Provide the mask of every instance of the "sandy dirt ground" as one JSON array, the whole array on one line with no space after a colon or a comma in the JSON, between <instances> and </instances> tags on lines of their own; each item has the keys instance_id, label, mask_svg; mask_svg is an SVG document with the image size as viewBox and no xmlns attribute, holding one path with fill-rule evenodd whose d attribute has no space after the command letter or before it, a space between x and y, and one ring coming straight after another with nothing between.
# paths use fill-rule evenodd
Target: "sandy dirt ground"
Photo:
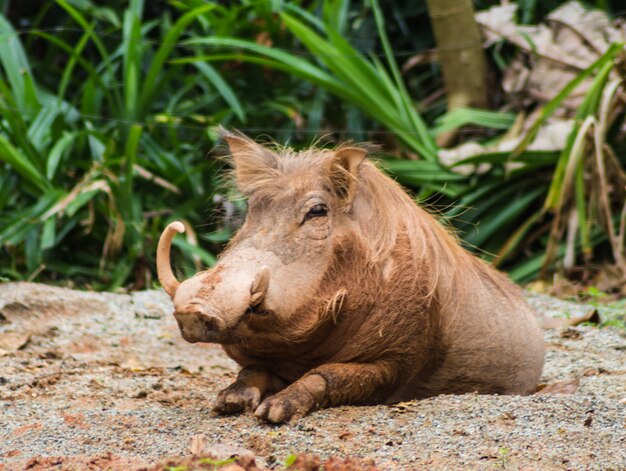
<instances>
[{"instance_id":1,"label":"sandy dirt ground","mask_svg":"<svg viewBox=\"0 0 626 471\"><path fill-rule=\"evenodd\" d=\"M297 458L302 469L316 469L316 465L334 455L337 466L327 463L326 469L376 469L367 463L369 459L381 470L440 469L626 469L626 335L623 329L587 327L564 328L546 331L547 353L543 382L550 384L576 379L580 386L572 394L539 394L527 397L466 395L446 396L389 406L336 408L320 411L283 426L268 426L247 415L219 417L210 408L217 392L234 380L238 366L215 345L189 345L180 338L168 296L158 290L125 295L81 292L35 284L7 283L0 285L0 470L89 469L227 469L255 469L260 468L283 469L295 454L308 453L320 458L313 464L303 462L310 458ZM543 313L573 315L588 308L542 296L531 296L531 302ZM234 455L241 456L238 464L219 464Z\"/></svg>"}]
</instances>

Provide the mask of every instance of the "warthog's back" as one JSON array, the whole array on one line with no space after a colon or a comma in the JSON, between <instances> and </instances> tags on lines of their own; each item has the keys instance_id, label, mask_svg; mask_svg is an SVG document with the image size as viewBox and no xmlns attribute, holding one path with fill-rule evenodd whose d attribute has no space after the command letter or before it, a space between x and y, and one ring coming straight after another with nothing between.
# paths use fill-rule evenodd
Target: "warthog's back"
<instances>
[{"instance_id":1,"label":"warthog's back","mask_svg":"<svg viewBox=\"0 0 626 471\"><path fill-rule=\"evenodd\" d=\"M441 339L434 345L441 350L434 357L437 363L427 368L427 374L419 372L405 385L391 397L390 401L405 400L416 397L425 397L440 394L473 392L503 394L531 394L535 391L542 372L544 359L544 347L543 334L536 320L534 311L527 303L519 289L503 276L484 264L477 261L478 272L473 287L459 294L461 298L448 309L441 312Z\"/></svg>"}]
</instances>

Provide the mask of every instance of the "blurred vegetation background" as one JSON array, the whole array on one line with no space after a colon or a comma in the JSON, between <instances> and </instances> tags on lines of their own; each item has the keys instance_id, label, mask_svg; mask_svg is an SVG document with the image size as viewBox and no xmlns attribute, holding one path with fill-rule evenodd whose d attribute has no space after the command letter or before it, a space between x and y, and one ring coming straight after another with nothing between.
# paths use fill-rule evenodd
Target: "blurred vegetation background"
<instances>
[{"instance_id":1,"label":"blurred vegetation background","mask_svg":"<svg viewBox=\"0 0 626 471\"><path fill-rule=\"evenodd\" d=\"M322 141L326 146L349 139L380 144L380 165L452 226L466 245L522 283L557 273L608 291L623 289L625 279L626 159L623 78L623 21L626 11L617 1L599 0L582 4L560 0L474 1L481 40L437 47L431 24L454 10L433 15L435 1L247 0L238 2L110 0L0 0L0 275L5 279L37 280L106 289L151 287L157 237L168 222L177 218L188 224L187 238L177 237L175 259L186 276L212 263L245 214L245 204L225 183L216 126L240 129L248 135L301 147ZM479 47L484 53L487 106L450 102L442 71L452 52ZM448 8L465 2L449 0Z\"/></svg>"}]
</instances>

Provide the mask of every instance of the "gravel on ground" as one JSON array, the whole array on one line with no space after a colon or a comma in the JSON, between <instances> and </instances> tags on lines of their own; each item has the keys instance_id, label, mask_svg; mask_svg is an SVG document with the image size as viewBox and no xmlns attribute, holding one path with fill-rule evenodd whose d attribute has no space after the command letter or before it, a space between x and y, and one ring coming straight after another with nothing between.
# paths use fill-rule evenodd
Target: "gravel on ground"
<instances>
[{"instance_id":1,"label":"gravel on ground","mask_svg":"<svg viewBox=\"0 0 626 471\"><path fill-rule=\"evenodd\" d=\"M188 344L180 338L169 298L161 290L121 294L84 292L30 283L0 284L0 470L89 469L245 469L282 468L300 453L314 456L296 458L298 463L328 461L325 469L491 469L626 469L626 332L616 327L570 327L545 331L547 353L542 382L549 385L578 383L578 388L570 394L537 394L530 396L447 395L388 406L334 408L320 411L286 425L272 426L257 422L251 415L217 416L210 407L218 391L234 380L238 366L215 345ZM528 299L542 314L561 315L590 307L532 294ZM231 456L240 456L240 462L226 464ZM316 469L314 465L302 465L302 469Z\"/></svg>"}]
</instances>

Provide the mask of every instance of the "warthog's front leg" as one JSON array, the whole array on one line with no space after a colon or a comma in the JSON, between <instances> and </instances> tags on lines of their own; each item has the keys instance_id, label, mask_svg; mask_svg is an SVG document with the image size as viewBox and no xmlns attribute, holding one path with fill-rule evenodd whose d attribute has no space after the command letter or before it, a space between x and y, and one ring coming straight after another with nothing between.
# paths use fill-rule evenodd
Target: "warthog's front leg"
<instances>
[{"instance_id":1,"label":"warthog's front leg","mask_svg":"<svg viewBox=\"0 0 626 471\"><path fill-rule=\"evenodd\" d=\"M311 371L295 382L275 395L267 397L255 411L255 415L267 421L274 423L279 423L304 416L313 409L346 404L362 404L379 402L389 395L396 381L396 369L385 363L360 364L354 363L335 363L323 365Z\"/></svg>"},{"instance_id":2,"label":"warthog's front leg","mask_svg":"<svg viewBox=\"0 0 626 471\"><path fill-rule=\"evenodd\" d=\"M245 367L239 373L236 381L219 393L213 408L217 413L228 414L239 412L245 410L255 410L258 406L262 398L269 394L280 390L284 388L286 384L281 380L263 369L252 367Z\"/></svg>"}]
</instances>

